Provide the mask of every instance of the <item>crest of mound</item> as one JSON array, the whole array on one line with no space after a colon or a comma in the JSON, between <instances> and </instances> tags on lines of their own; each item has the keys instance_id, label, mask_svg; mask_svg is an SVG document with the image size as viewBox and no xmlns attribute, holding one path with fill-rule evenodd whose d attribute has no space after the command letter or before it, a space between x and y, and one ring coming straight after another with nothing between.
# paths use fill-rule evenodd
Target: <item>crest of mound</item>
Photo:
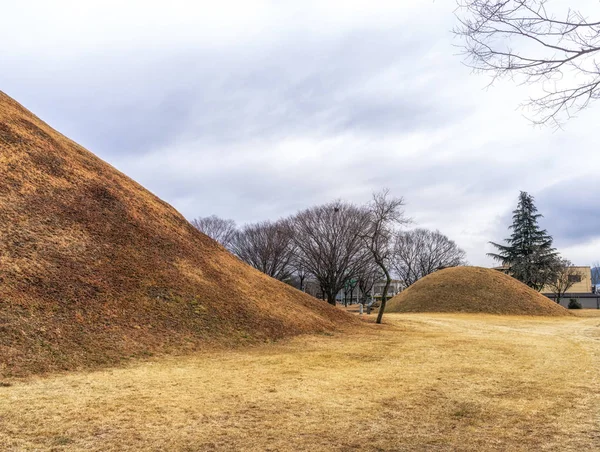
<instances>
[{"instance_id":1,"label":"crest of mound","mask_svg":"<svg viewBox=\"0 0 600 452\"><path fill-rule=\"evenodd\" d=\"M330 330L355 321L351 316L267 276L242 263L215 242L192 227L175 209L93 154L54 130L5 94L0 91L0 376L14 376L110 364L132 357L168 352L178 353L220 344L231 345L277 339L286 336Z\"/></svg>"},{"instance_id":2,"label":"crest of mound","mask_svg":"<svg viewBox=\"0 0 600 452\"><path fill-rule=\"evenodd\" d=\"M386 308L386 312L428 312L451 313L482 313L502 315L555 316L565 316L571 314L567 310L514 278L496 270L478 267L455 267L441 270L424 277L390 300Z\"/></svg>"}]
</instances>

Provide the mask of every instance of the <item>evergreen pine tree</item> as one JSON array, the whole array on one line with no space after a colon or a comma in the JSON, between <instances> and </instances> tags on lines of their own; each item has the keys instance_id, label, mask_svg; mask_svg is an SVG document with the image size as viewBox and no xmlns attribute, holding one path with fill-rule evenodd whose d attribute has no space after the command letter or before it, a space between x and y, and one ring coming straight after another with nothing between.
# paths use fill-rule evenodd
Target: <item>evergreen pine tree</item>
<instances>
[{"instance_id":1,"label":"evergreen pine tree","mask_svg":"<svg viewBox=\"0 0 600 452\"><path fill-rule=\"evenodd\" d=\"M517 209L513 211L513 224L508 228L512 230L511 238L505 239L506 245L489 242L498 249L498 253L487 253L493 258L501 262L507 269L510 275L538 291L546 284L553 274L553 264L559 255L552 246L553 240L546 230L540 229L538 219L543 216L537 213L537 209L534 204L534 197L521 190Z\"/></svg>"}]
</instances>

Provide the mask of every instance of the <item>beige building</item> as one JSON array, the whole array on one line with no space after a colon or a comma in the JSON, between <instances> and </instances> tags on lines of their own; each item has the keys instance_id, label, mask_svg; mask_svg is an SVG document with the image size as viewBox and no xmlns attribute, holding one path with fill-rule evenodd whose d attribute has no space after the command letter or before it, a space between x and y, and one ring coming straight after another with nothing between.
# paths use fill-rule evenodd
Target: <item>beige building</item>
<instances>
[{"instance_id":1,"label":"beige building","mask_svg":"<svg viewBox=\"0 0 600 452\"><path fill-rule=\"evenodd\" d=\"M573 284L566 293L592 293L592 288L591 267L587 266L573 266L572 268L579 274L570 276L573 278ZM540 292L544 294L553 294L553 289L548 286L544 286ZM493 269L507 273L508 273L508 267L504 266L499 266L497 267L493 267Z\"/></svg>"},{"instance_id":2,"label":"beige building","mask_svg":"<svg viewBox=\"0 0 600 452\"><path fill-rule=\"evenodd\" d=\"M591 267L587 266L574 266L575 274L571 276L573 284L561 298L559 302L563 307L568 307L571 299L577 300L584 309L600 309L600 293L593 293L592 288ZM556 302L556 295L551 287L547 286L542 288L541 293ZM507 268L503 266L494 268L497 270L507 272Z\"/></svg>"},{"instance_id":3,"label":"beige building","mask_svg":"<svg viewBox=\"0 0 600 452\"><path fill-rule=\"evenodd\" d=\"M586 293L588 294L592 292L591 267L587 266L575 266L571 268L573 268L577 274L571 275L570 278L572 278L573 284L567 291L567 294L572 293ZM545 294L549 294L553 293L553 288L546 286L540 291Z\"/></svg>"}]
</instances>

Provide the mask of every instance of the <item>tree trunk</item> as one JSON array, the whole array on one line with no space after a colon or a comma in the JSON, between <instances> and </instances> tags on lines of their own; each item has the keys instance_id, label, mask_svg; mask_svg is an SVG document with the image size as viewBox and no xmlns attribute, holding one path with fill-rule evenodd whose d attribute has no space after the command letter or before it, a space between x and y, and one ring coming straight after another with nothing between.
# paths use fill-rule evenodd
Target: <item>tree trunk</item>
<instances>
[{"instance_id":1,"label":"tree trunk","mask_svg":"<svg viewBox=\"0 0 600 452\"><path fill-rule=\"evenodd\" d=\"M390 275L388 271L385 267L385 265L379 264L385 274L386 278L386 283L383 290L381 302L376 322L377 324L381 324L382 320L383 314L385 310L387 299L387 294L389 287L391 283L391 279Z\"/></svg>"},{"instance_id":2,"label":"tree trunk","mask_svg":"<svg viewBox=\"0 0 600 452\"><path fill-rule=\"evenodd\" d=\"M336 297L337 293L327 293L327 302L332 305L335 306L336 306Z\"/></svg>"}]
</instances>

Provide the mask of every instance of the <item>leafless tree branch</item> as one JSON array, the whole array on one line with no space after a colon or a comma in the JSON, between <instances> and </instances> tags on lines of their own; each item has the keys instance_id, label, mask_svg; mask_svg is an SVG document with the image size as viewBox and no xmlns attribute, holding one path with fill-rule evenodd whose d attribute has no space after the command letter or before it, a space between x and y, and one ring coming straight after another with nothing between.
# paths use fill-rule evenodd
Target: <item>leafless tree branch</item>
<instances>
[{"instance_id":1,"label":"leafless tree branch","mask_svg":"<svg viewBox=\"0 0 600 452\"><path fill-rule=\"evenodd\" d=\"M396 230L401 226L409 223L411 221L405 215L403 208L405 204L403 197L396 198L391 197L388 189L373 194L372 200L365 209L367 221L365 232L362 234L362 238L374 261L384 275L386 282L382 294L382 298L376 322L381 323L387 300L387 295L389 287L391 283L390 262L393 251L393 237Z\"/></svg>"},{"instance_id":2,"label":"leafless tree branch","mask_svg":"<svg viewBox=\"0 0 600 452\"><path fill-rule=\"evenodd\" d=\"M247 225L235 234L231 244L232 252L242 260L266 274L283 282L292 276L295 251L291 231L286 221L280 220L275 222L266 221Z\"/></svg>"},{"instance_id":3,"label":"leafless tree branch","mask_svg":"<svg viewBox=\"0 0 600 452\"><path fill-rule=\"evenodd\" d=\"M548 9L549 0L457 0L458 7L456 13L459 23L453 32L462 39L462 46L466 64L476 72L491 73L493 82L496 78L507 76L517 79L524 84L540 84L545 94L531 98L522 105L532 112L531 120L536 124L549 124L559 127L564 119L568 119L600 97L600 70L598 58L600 47L600 22L590 20L581 12L568 9L560 19Z\"/></svg>"},{"instance_id":4,"label":"leafless tree branch","mask_svg":"<svg viewBox=\"0 0 600 452\"><path fill-rule=\"evenodd\" d=\"M558 257L555 261L552 267L552 274L548 282L548 286L556 296L556 302L560 303L561 299L573 285L575 281L574 277L581 276L577 269L573 267L571 261Z\"/></svg>"},{"instance_id":5,"label":"leafless tree branch","mask_svg":"<svg viewBox=\"0 0 600 452\"><path fill-rule=\"evenodd\" d=\"M456 245L456 243L438 231L432 231L420 228L414 230L398 233L395 238L394 249L394 255L392 261L395 272L407 288L419 279L442 268L466 265L466 253Z\"/></svg>"},{"instance_id":6,"label":"leafless tree branch","mask_svg":"<svg viewBox=\"0 0 600 452\"><path fill-rule=\"evenodd\" d=\"M359 270L366 262L369 256L365 250L360 236L366 226L367 219L363 210L351 204L340 201L336 201L331 203L307 209L298 213L290 219L298 258L303 265L317 280L329 303L335 305L337 295L347 281L357 275Z\"/></svg>"},{"instance_id":7,"label":"leafless tree branch","mask_svg":"<svg viewBox=\"0 0 600 452\"><path fill-rule=\"evenodd\" d=\"M213 239L222 244L225 248L230 249L230 246L236 232L236 224L233 220L221 218L215 215L205 217L199 217L191 221L191 224L196 228Z\"/></svg>"}]
</instances>

